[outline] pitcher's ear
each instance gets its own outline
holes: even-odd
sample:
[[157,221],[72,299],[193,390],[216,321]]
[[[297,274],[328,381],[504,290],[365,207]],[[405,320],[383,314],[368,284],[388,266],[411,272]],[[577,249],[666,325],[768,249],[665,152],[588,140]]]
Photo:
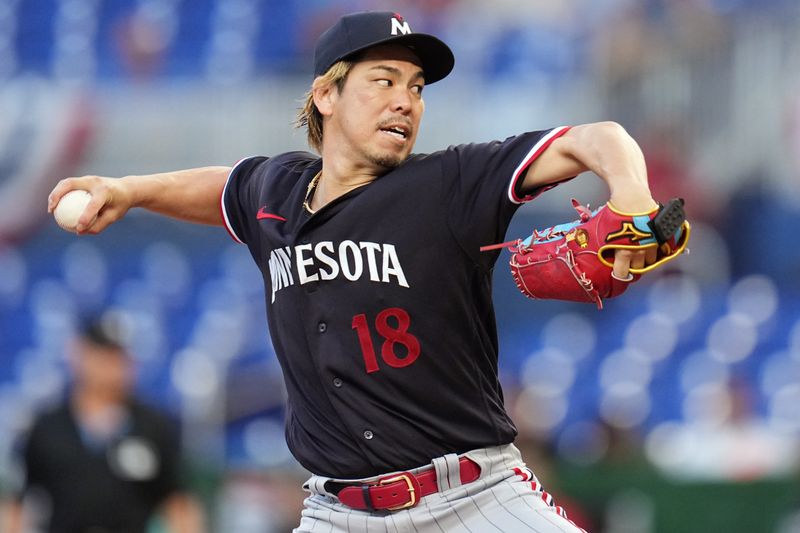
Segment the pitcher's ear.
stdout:
[[330,116],[332,113],[333,106],[338,95],[338,92],[334,83],[327,83],[323,82],[319,83],[315,82],[312,89],[313,99],[315,105],[322,116]]

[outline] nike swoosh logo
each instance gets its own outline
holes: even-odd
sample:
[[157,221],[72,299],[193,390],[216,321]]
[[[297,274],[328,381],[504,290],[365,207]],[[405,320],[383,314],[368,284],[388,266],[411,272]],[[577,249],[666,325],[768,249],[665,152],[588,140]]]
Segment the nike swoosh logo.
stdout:
[[279,215],[267,212],[263,206],[258,212],[256,216],[256,220],[269,219],[274,219],[282,222],[287,220],[287,219]]

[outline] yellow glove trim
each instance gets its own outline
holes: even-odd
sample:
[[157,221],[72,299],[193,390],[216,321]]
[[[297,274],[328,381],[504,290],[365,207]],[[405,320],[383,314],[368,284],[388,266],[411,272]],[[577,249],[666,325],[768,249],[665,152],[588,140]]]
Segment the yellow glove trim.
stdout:
[[[634,274],[643,274],[653,270],[676,258],[683,253],[687,246],[691,231],[691,226],[688,221],[684,221],[682,225],[683,232],[680,241],[677,246],[677,248],[653,263],[640,268],[630,268],[628,271]],[[656,242],[651,244],[639,246],[635,245],[605,245],[599,248],[597,254],[598,258],[602,263],[610,268],[613,268],[613,261],[610,261],[604,257],[604,253],[609,250],[623,249],[636,250],[645,250],[650,248],[659,246]]]

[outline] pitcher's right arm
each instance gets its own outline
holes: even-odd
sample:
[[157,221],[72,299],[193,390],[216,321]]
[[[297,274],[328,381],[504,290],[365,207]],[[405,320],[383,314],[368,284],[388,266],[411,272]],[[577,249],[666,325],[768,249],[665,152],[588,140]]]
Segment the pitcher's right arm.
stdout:
[[175,171],[155,174],[114,178],[95,176],[86,176],[62,179],[48,196],[48,212],[52,212],[63,195],[72,190],[81,189],[89,192],[92,198],[80,218],[77,228],[78,234],[97,234],[121,218],[133,207],[141,207],[157,213],[190,222],[214,225],[224,225],[220,209],[220,197],[231,168],[214,166]]

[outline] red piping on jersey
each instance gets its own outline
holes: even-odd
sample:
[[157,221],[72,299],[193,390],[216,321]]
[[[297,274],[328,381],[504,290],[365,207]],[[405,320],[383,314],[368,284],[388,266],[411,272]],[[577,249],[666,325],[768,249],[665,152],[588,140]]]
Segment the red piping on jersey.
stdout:
[[[528,195],[520,199],[516,193],[516,186],[517,182],[524,172],[536,158],[548,148],[553,141],[563,135],[571,129],[571,125],[565,127],[557,128],[549,133],[550,137],[545,137],[541,145],[537,148],[535,145],[533,153],[529,153],[520,165],[516,170],[512,178],[509,188],[509,196],[514,203],[523,203],[533,199],[536,195]],[[539,191],[541,192],[555,185],[542,187]]]
[[224,194],[225,188],[223,188],[221,195],[221,200],[219,205],[220,215],[223,222],[223,225],[228,233],[232,239],[239,243],[243,243],[235,234],[229,226],[225,217],[224,209],[222,203],[222,198]]
[[244,161],[251,157],[246,157],[239,160],[232,168],[220,193],[219,207],[221,218],[223,222],[223,225],[232,239],[241,244],[244,243],[235,233],[230,225],[224,209],[224,198],[225,192],[232,176],[237,167]]

